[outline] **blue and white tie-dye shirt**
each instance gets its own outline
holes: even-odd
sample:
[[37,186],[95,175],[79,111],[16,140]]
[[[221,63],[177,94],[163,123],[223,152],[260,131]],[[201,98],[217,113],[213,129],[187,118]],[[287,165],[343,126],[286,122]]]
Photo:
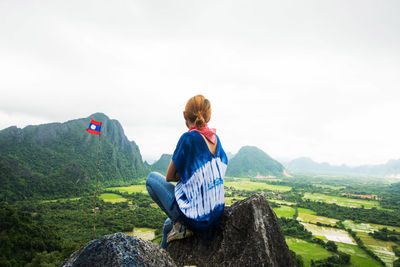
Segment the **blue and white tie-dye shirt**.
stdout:
[[226,171],[228,160],[217,135],[217,147],[215,156],[211,153],[202,135],[195,131],[183,133],[179,141],[173,155],[172,160],[180,176],[180,180],[175,187],[175,197],[179,207],[185,216],[196,221],[209,221],[211,217],[221,213],[224,208],[224,192],[223,179]]

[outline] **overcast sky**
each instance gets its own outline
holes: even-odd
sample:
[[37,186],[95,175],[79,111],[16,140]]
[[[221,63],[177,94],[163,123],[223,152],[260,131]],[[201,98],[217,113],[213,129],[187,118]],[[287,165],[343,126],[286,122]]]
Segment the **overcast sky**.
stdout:
[[120,121],[128,138],[138,144],[144,158],[149,161],[159,158],[162,153],[172,153],[179,137],[186,130],[182,115],[186,100],[196,94],[202,93],[211,101],[213,112],[209,125],[216,128],[225,151],[236,153],[243,145],[255,145],[277,159],[307,156],[317,161],[351,165],[383,163],[400,157],[400,1],[320,1],[163,1],[53,1],[30,1],[0,0],[0,130],[15,124],[19,127],[50,122],[62,122],[100,112]]

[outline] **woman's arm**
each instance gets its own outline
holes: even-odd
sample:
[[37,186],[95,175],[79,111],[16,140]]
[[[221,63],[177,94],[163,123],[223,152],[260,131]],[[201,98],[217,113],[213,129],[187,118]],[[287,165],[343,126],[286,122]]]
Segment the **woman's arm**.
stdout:
[[174,164],[172,160],[171,161],[168,168],[166,176],[166,181],[169,182],[178,182],[180,179],[179,175]]

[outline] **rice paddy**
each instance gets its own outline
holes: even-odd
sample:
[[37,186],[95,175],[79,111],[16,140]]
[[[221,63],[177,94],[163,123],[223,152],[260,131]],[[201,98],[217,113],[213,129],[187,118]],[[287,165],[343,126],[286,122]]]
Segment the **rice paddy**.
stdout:
[[274,211],[278,217],[281,217],[292,218],[295,212],[295,209],[289,206],[285,206],[283,205],[278,208],[274,208]]
[[321,246],[317,244],[313,243],[310,243],[303,240],[291,237],[286,237],[286,242],[290,250],[292,250],[297,254],[302,256],[304,262],[304,266],[311,266],[311,260],[319,260],[327,258],[333,255],[332,253],[326,250]]
[[290,206],[295,205],[297,204],[295,202],[291,202],[282,200],[272,199],[267,199],[268,202],[274,202],[281,205],[286,205]]
[[135,236],[144,240],[150,241],[154,239],[155,237],[155,229],[149,228],[143,228],[135,227],[133,232],[125,232],[125,234],[133,236]]
[[298,215],[297,220],[301,221],[302,222],[312,223],[315,224],[319,222],[320,223],[334,226],[338,220],[326,217],[320,216],[299,212]]
[[141,193],[146,194],[148,193],[145,185],[131,185],[133,186],[123,187],[110,187],[105,189],[108,190],[112,190],[117,191],[122,193],[126,193],[125,192],[130,194],[133,193]]
[[344,186],[336,186],[321,184],[311,184],[314,186],[322,188],[326,188],[334,190],[339,190],[347,188]]
[[298,212],[300,213],[307,214],[312,214],[312,215],[316,214],[316,212],[312,210],[304,208],[298,208]]
[[104,193],[100,195],[100,198],[106,202],[116,203],[123,202],[127,202],[128,200],[124,198],[120,195],[112,193]]
[[389,266],[393,266],[393,262],[396,258],[396,257],[391,247],[396,245],[394,242],[377,240],[372,237],[367,234],[369,233],[362,232],[358,232],[356,236],[360,237],[364,244],[364,245],[370,249]]
[[238,179],[232,182],[224,182],[224,187],[228,188],[232,187],[238,190],[245,190],[249,191],[262,190],[267,190],[277,192],[286,192],[291,190],[291,187],[288,186],[274,185],[269,184],[261,182],[253,182],[249,180],[251,179],[242,178],[244,179]]
[[356,245],[356,243],[347,231],[339,229],[328,227],[319,226],[312,224],[306,223],[302,223],[307,230],[311,232],[315,236],[321,236],[326,238],[327,240],[349,244]]
[[354,223],[354,222],[350,220],[347,220],[343,221],[343,223],[346,228],[351,229],[356,232],[362,232],[369,233],[375,231],[377,231],[385,227],[389,230],[394,230],[398,232],[400,232],[400,227],[391,226],[383,225],[368,223]]
[[376,267],[381,266],[378,262],[370,257],[365,251],[358,247],[359,246],[349,244],[341,243],[336,243],[338,247],[338,250],[348,254],[351,255],[350,264],[350,266],[361,267],[366,267],[364,266],[372,267]]
[[305,199],[309,199],[314,201],[318,201],[332,204],[336,204],[340,206],[359,208],[363,207],[368,209],[373,207],[380,208],[379,203],[378,201],[372,200],[355,199],[343,197],[327,195],[318,193],[305,193],[303,198]]
[[355,223],[350,220],[345,220],[343,223],[346,228],[350,228],[355,232],[357,232],[357,236],[360,237],[364,244],[366,246],[370,249],[389,266],[392,266],[393,262],[396,258],[392,249],[392,246],[396,245],[394,242],[377,240],[367,234],[380,229],[386,227],[390,230],[400,231],[400,227],[382,225],[367,223]]
[[48,200],[44,200],[40,201],[41,203],[56,202],[58,201],[63,202],[70,201],[79,200],[80,198],[81,197],[78,197],[74,198],[64,198],[58,199]]
[[225,204],[227,205],[231,205],[240,200],[245,199],[245,197],[237,196],[233,197],[225,197]]
[[[293,250],[297,254],[302,256],[304,262],[304,266],[311,266],[311,260],[317,260],[324,259],[334,254],[326,250],[319,245],[312,243],[307,242],[303,240],[291,237],[286,237],[286,242],[289,247],[289,249]],[[356,245],[337,242],[334,242],[338,245],[338,250],[346,253],[351,255],[350,264],[345,266],[364,267],[366,266],[371,267],[375,267],[381,266],[378,262],[373,259],[364,251]],[[327,240],[323,237],[322,239]]]

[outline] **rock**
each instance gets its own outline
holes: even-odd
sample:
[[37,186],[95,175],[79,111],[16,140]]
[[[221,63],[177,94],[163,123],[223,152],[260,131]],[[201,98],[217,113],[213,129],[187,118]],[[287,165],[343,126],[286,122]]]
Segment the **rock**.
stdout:
[[203,239],[202,235],[197,234],[189,238],[175,241],[170,243],[167,250],[178,266],[188,265],[205,266],[282,266],[289,267],[295,265],[281,230],[277,217],[268,203],[262,195],[258,194],[238,202],[230,207],[226,207],[221,221],[220,228],[215,232],[213,240],[204,245]]
[[84,247],[72,254],[69,259],[64,262],[61,266],[69,267],[70,266],[176,266],[172,259],[165,250],[150,242],[142,240],[132,236],[126,235],[122,233],[117,233],[115,234],[103,236],[102,238],[91,241]]

